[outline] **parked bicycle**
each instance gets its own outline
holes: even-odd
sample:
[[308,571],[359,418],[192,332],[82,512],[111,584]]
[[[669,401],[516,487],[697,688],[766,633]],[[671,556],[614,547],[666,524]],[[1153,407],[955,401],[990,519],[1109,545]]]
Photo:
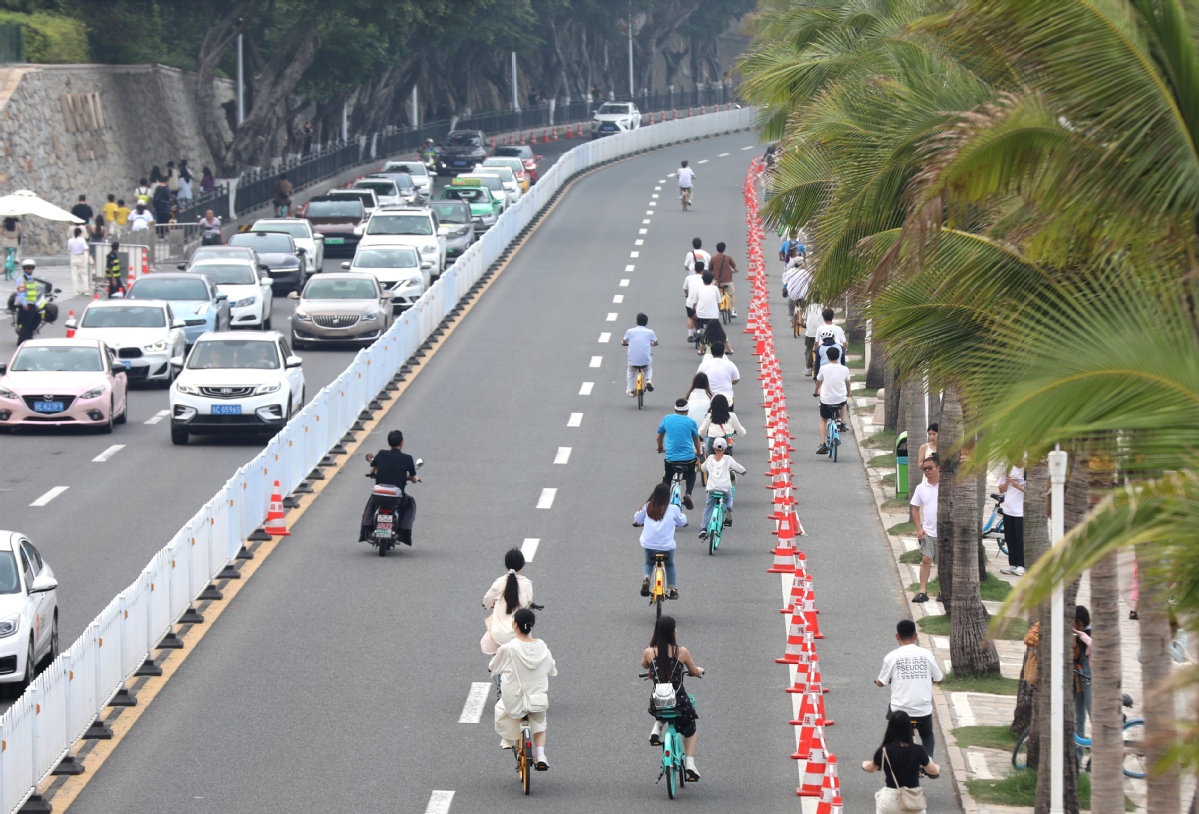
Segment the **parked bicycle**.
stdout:
[[993,493],[989,495],[994,502],[994,505],[987,520],[982,529],[981,540],[984,544],[989,538],[993,539],[997,545],[999,554],[1007,555],[1008,551],[1004,531],[1004,518],[1002,506],[1005,497],[998,493]]
[[[1129,718],[1125,717],[1123,728],[1123,743],[1124,749],[1123,772],[1125,777],[1137,779],[1146,777],[1147,772],[1147,762],[1145,745],[1144,718]],[[1027,728],[1020,736],[1012,753],[1011,763],[1017,769],[1027,769],[1027,753],[1029,733]],[[1092,748],[1092,739],[1074,733],[1074,743],[1088,753],[1083,769],[1090,773],[1091,765],[1090,751]],[[1130,709],[1133,705],[1131,697],[1127,694],[1123,694],[1122,706]]]

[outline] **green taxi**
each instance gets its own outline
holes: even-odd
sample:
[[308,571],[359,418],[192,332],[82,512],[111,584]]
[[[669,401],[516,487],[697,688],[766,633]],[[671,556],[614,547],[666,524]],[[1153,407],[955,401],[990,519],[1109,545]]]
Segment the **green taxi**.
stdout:
[[495,197],[490,190],[477,179],[456,177],[451,180],[451,184],[445,188],[440,196],[442,200],[460,200],[468,204],[476,231],[480,233],[493,227],[503,210],[503,202]]

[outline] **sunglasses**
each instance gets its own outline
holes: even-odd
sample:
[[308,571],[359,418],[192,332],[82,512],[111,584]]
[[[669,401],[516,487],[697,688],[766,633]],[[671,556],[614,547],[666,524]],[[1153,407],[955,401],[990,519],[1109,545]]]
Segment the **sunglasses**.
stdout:
[[933,466],[924,466],[926,467],[921,467],[922,471],[926,472],[930,472],[934,470],[936,468]]

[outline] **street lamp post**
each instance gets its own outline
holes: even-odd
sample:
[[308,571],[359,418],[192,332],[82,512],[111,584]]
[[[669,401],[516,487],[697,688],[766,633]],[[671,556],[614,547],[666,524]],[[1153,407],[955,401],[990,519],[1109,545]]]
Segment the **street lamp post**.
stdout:
[[243,47],[243,36],[240,32],[237,37],[237,124],[240,127],[244,120],[244,70]]
[[[1054,589],[1051,602],[1051,784],[1050,814],[1063,814],[1064,794],[1063,774],[1064,770],[1064,709],[1064,668],[1063,664],[1065,613],[1064,602],[1064,586],[1059,583]],[[1064,493],[1067,465],[1067,453],[1058,448],[1048,454],[1048,463],[1051,487],[1051,546],[1057,545],[1064,535]]]

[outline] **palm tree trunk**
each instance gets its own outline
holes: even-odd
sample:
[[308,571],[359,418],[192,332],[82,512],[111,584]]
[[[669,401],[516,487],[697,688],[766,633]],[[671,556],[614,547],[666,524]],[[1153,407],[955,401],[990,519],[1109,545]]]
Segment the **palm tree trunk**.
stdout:
[[944,612],[951,616],[955,610],[953,603],[956,598],[953,587],[955,550],[953,543],[953,505],[955,494],[954,488],[959,466],[958,456],[946,453],[958,445],[962,437],[962,409],[957,389],[950,387],[943,393],[942,420],[938,443],[940,467],[937,528],[938,534],[937,571]]
[[[978,494],[978,478],[967,472],[958,472],[954,480],[951,514],[952,518],[952,545],[954,549],[954,561],[952,583],[952,607],[950,645],[952,666],[955,674],[969,676],[998,675],[1001,669],[996,646],[988,631],[989,615],[981,600],[977,566],[978,528],[980,521]],[[943,485],[941,495],[945,494]]]
[[[1025,551],[1026,565],[1030,566],[1049,549],[1048,525],[1045,521],[1048,484],[1049,475],[1046,460],[1042,459],[1028,465],[1026,473],[1025,504]],[[1041,678],[1048,675],[1042,652],[1038,646],[1038,671],[1033,687],[1034,697],[1019,696],[1014,721],[1021,721],[1026,717],[1030,718],[1029,758],[1029,766],[1036,769],[1039,753],[1040,717],[1037,713],[1035,699],[1040,694]],[[1034,610],[1030,617],[1033,622],[1041,622],[1040,632],[1043,638],[1048,629],[1045,625],[1046,605]],[[1018,734],[1024,727],[1016,727]]]
[[902,487],[906,487],[908,496],[912,495],[922,479],[921,462],[917,459],[920,446],[925,441],[925,405],[922,375],[918,371],[914,371],[900,383],[901,419],[903,430],[907,432],[908,464],[908,476],[906,484],[896,484],[897,491]]
[[1063,746],[1063,810],[1069,814],[1075,814],[1079,811],[1077,783],[1077,761],[1073,739],[1074,725],[1074,708],[1072,698],[1073,636],[1064,635],[1062,652],[1054,654],[1051,644],[1051,627],[1054,623],[1064,625],[1067,632],[1072,627],[1077,593],[1077,581],[1064,586],[1064,613],[1060,619],[1054,620],[1050,602],[1043,606],[1041,616],[1042,622],[1039,648],[1041,665],[1036,696],[1036,715],[1041,749],[1039,753],[1035,814],[1049,814],[1051,807],[1051,789],[1050,754],[1052,712],[1051,707],[1051,665],[1054,658],[1064,661]]
[[872,330],[868,330],[867,342],[869,343],[869,361],[865,376],[865,384],[867,389],[876,390],[887,386],[887,367],[885,351],[883,345]]
[[884,404],[884,431],[898,432],[899,423],[900,401],[898,368],[889,367],[886,372]]
[[1092,625],[1096,634],[1091,654],[1092,690],[1094,697],[1092,735],[1092,811],[1096,814],[1120,814],[1124,811],[1122,718],[1120,705],[1112,702],[1121,696],[1120,682],[1122,670],[1119,619],[1117,551],[1113,550],[1092,568],[1090,574]]
[[1180,782],[1178,764],[1173,761],[1165,762],[1166,753],[1177,741],[1174,693],[1167,686],[1172,674],[1171,635],[1166,598],[1161,586],[1147,576],[1150,565],[1140,561],[1138,571],[1140,584],[1139,597],[1139,612],[1141,639],[1141,657],[1147,764],[1153,768],[1147,779],[1147,809],[1152,812],[1172,812],[1180,809]]

